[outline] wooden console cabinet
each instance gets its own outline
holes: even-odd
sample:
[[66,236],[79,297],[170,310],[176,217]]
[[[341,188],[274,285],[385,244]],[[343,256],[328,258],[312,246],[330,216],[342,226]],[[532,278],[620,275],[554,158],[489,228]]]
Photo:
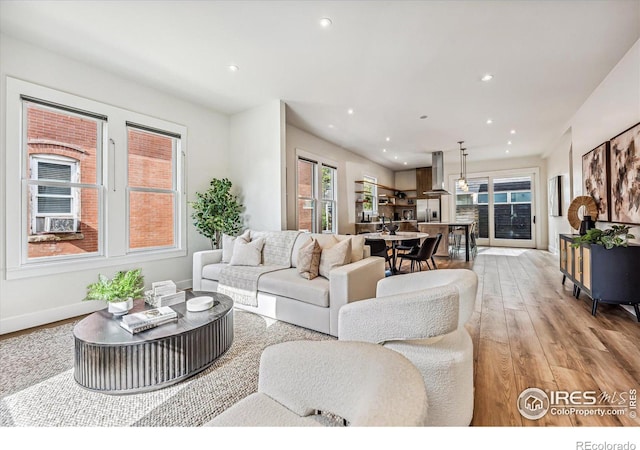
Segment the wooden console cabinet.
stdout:
[[636,245],[607,249],[603,246],[583,244],[576,248],[572,247],[573,238],[579,235],[568,235],[562,234],[560,238],[560,270],[563,274],[563,285],[567,278],[574,283],[573,294],[577,299],[582,291],[587,294],[593,300],[592,313],[595,317],[598,303],[628,304],[633,306],[638,320],[640,323],[640,292],[637,279],[640,265],[640,246]]

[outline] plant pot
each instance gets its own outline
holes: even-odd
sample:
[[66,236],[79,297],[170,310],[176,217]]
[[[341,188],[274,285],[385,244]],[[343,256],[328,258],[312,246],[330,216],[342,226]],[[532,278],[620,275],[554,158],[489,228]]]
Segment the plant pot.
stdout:
[[133,308],[133,301],[132,297],[127,299],[119,302],[108,302],[108,312],[112,313],[114,317],[118,317],[127,314],[129,310]]

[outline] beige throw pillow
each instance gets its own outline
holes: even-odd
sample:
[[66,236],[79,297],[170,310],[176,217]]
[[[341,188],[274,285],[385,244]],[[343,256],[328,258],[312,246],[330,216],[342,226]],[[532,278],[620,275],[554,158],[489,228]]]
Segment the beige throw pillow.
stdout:
[[348,263],[351,257],[351,239],[347,239],[332,246],[332,247],[323,249],[321,255],[319,271],[319,275],[329,279],[329,273],[334,267],[338,267]]
[[235,237],[225,234],[222,235],[222,263],[229,263],[233,254],[234,245],[237,240],[242,240],[246,243],[250,242],[250,238],[249,236],[250,230],[246,230],[244,233],[239,236]]
[[319,269],[322,249],[316,239],[311,238],[307,244],[300,248],[297,257],[298,270],[301,276],[310,280],[316,278],[319,274]]
[[229,265],[234,266],[256,266],[260,265],[262,258],[262,251],[265,242],[264,238],[259,238],[248,243],[240,238],[234,244],[234,250]]

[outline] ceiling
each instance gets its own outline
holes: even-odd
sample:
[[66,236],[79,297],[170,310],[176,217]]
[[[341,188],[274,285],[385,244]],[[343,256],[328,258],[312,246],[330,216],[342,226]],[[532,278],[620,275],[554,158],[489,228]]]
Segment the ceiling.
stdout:
[[[396,171],[430,164],[431,151],[451,151],[458,160],[458,141],[465,140],[469,161],[543,154],[566,129],[570,118],[640,36],[640,0],[556,1],[75,1],[0,1],[0,26],[2,32],[230,115],[281,98],[287,105],[287,122]],[[327,16],[333,24],[325,29],[318,21]],[[480,80],[487,72],[495,77],[487,83]],[[236,65],[240,70],[231,72],[229,65]]]

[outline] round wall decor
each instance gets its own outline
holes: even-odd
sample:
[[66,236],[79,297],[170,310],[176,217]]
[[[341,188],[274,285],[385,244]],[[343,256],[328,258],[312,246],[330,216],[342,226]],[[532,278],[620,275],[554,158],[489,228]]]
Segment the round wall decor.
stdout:
[[[594,199],[590,196],[577,196],[571,203],[568,209],[567,216],[570,224],[573,229],[580,229],[580,224],[584,215],[590,215],[595,220],[598,215],[598,209]],[[580,217],[579,213],[582,207],[586,208],[585,211]]]

